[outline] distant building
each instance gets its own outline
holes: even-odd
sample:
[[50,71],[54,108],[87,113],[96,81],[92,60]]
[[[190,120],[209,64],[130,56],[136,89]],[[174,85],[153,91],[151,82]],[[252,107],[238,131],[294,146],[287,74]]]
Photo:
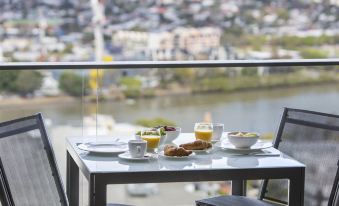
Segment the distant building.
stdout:
[[123,47],[124,56],[131,56],[140,54],[144,55],[145,59],[156,60],[173,60],[196,59],[220,59],[220,55],[224,53],[220,43],[221,31],[219,28],[210,27],[194,28],[189,28],[179,27],[171,31],[157,32],[122,31],[118,31],[112,36],[113,45]]
[[37,92],[44,96],[56,96],[60,94],[59,85],[58,81],[53,77],[52,73],[48,71],[44,71],[43,76],[44,74],[44,76],[40,90]]

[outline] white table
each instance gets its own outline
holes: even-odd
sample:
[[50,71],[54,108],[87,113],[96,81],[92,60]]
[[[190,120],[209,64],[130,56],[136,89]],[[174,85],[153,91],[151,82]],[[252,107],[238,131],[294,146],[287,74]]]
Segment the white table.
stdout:
[[[102,206],[106,205],[106,192],[108,184],[150,183],[177,182],[212,181],[221,181],[232,180],[232,193],[235,195],[243,195],[243,181],[251,179],[290,179],[289,198],[289,204],[292,206],[302,206],[303,204],[305,173],[305,166],[299,162],[283,154],[279,156],[235,156],[221,150],[215,150],[209,154],[197,155],[187,160],[174,160],[161,157],[155,160],[151,160],[144,162],[134,162],[120,159],[115,155],[100,155],[88,153],[77,148],[76,144],[88,141],[94,141],[99,139],[93,138],[76,137],[67,139],[67,193],[71,206],[75,206],[79,205],[79,168],[89,182],[89,206]],[[194,134],[190,133],[183,133],[173,142],[177,144],[184,143],[194,140]],[[119,138],[126,141],[130,138]]]

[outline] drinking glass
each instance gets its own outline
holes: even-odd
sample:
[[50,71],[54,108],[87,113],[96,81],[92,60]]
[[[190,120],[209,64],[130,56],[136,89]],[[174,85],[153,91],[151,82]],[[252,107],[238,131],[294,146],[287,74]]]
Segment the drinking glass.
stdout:
[[213,123],[213,130],[212,141],[216,141],[214,142],[220,141],[221,138],[224,130],[224,124],[220,123]]
[[145,130],[141,132],[141,139],[147,141],[147,150],[150,152],[157,152],[154,150],[158,149],[159,144],[160,140],[160,134],[157,133],[157,131]]
[[196,139],[202,140],[208,142],[210,142],[212,137],[213,131],[213,124],[211,123],[196,123],[194,129]]

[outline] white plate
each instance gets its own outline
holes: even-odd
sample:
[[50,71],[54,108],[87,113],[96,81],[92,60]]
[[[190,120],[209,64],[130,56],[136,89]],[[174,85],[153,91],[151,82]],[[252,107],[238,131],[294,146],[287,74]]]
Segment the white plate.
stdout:
[[145,156],[140,158],[132,157],[130,153],[128,152],[124,152],[126,153],[119,154],[118,157],[122,159],[128,160],[139,161],[148,160],[152,158],[153,156],[150,154],[146,153]]
[[214,144],[220,141],[221,140],[213,140],[212,138],[211,143]]
[[209,149],[199,150],[189,150],[192,151],[192,152],[197,154],[202,153],[207,153],[211,152],[213,148],[207,148]]
[[255,144],[253,145],[249,148],[236,148],[234,145],[227,141],[224,141],[219,144],[218,144],[215,146],[225,150],[242,151],[253,151],[260,150],[272,147],[273,146],[271,142],[263,141],[259,141]]
[[172,159],[180,160],[183,159],[188,159],[194,157],[196,155],[193,151],[189,156],[166,156],[164,153],[164,151],[161,151],[158,155],[165,158]]
[[101,141],[99,142],[93,142],[81,143],[77,145],[78,148],[82,150],[94,153],[106,153],[117,154],[125,152],[128,150],[128,146],[127,143],[119,142],[105,141]]

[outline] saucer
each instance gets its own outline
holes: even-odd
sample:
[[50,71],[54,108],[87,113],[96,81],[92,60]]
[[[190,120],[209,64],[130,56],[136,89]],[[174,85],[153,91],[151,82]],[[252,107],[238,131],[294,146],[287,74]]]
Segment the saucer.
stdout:
[[126,153],[119,154],[118,157],[122,159],[129,160],[138,161],[142,161],[152,159],[150,158],[155,157],[152,154],[146,153],[145,156],[141,157],[142,158],[136,157],[132,157],[130,153],[128,152],[124,152]]
[[267,141],[261,141],[259,140],[258,142],[250,147],[246,148],[238,148],[234,146],[234,145],[227,141],[224,141],[219,144],[218,144],[215,146],[221,148],[219,149],[230,150],[242,152],[247,152],[256,151],[273,147],[272,143]]

